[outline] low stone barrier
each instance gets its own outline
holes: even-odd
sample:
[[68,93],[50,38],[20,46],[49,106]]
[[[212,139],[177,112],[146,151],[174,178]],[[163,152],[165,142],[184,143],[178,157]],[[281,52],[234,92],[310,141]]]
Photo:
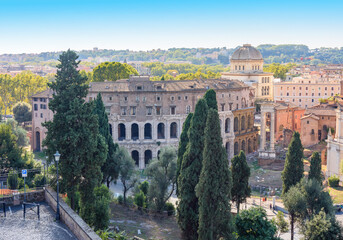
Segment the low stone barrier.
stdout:
[[[1,198],[0,199],[1,202],[5,202],[7,206],[18,205],[23,203],[24,201],[24,193],[12,193],[11,195]],[[26,193],[26,202],[40,202],[45,200],[45,193],[43,189],[39,190],[36,190],[29,192]]]
[[[101,239],[78,214],[73,211],[60,197],[59,204],[60,202],[60,217],[61,219],[68,227],[79,240],[101,240]],[[57,195],[55,191],[49,187],[45,188],[45,200],[50,206],[54,211],[56,211],[57,205]]]

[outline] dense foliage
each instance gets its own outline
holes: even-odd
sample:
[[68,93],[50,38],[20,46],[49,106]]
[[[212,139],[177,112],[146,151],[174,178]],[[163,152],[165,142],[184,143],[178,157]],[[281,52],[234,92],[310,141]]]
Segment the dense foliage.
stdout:
[[276,240],[277,227],[273,222],[268,220],[267,217],[266,210],[260,207],[253,207],[247,210],[244,210],[235,218],[236,232],[237,230],[238,240]]
[[27,121],[31,121],[32,119],[32,112],[31,105],[27,103],[23,102],[17,102],[13,107],[13,112],[15,120],[19,123],[25,122]]
[[196,195],[199,200],[199,219],[198,240],[230,239],[232,235],[231,208],[231,198],[232,178],[228,163],[227,156],[225,149],[223,146],[222,141],[219,116],[217,111],[209,108],[204,135],[203,162],[198,185],[196,187]]
[[137,70],[130,65],[126,64],[127,63],[111,62],[103,62],[93,69],[93,81],[98,82],[104,82],[105,80],[110,81],[115,81],[121,79],[125,79],[129,78],[130,75],[138,75],[138,74]]
[[309,179],[315,179],[320,183],[322,183],[323,177],[321,170],[321,158],[318,152],[314,152],[312,155],[310,162],[310,170],[308,176]]

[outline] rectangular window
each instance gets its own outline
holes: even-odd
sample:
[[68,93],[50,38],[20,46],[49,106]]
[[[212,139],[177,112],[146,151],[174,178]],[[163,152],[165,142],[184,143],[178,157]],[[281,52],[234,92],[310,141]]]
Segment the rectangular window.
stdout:
[[33,101],[38,101],[38,98],[33,98]]
[[143,97],[143,102],[146,102],[146,97]]
[[40,108],[42,109],[46,109],[46,104],[40,104]]
[[40,114],[41,118],[43,118],[43,113]]
[[125,103],[126,102],[128,101],[128,97],[126,95],[124,98]]
[[170,113],[171,115],[175,115],[176,113],[176,107],[175,106],[171,106],[170,109]]
[[156,106],[156,115],[161,115],[161,106]]
[[147,111],[146,114],[150,116],[151,114],[152,116],[152,107],[147,107],[146,110]]
[[38,104],[34,104],[34,111],[37,111],[38,109]]
[[135,116],[136,114],[136,107],[130,107],[130,114],[131,116]]
[[44,98],[40,98],[41,103],[42,102],[46,102],[46,99]]
[[141,86],[137,86],[137,90],[139,91],[143,89],[143,87]]
[[112,101],[112,97],[109,97],[109,101]]
[[225,104],[221,104],[221,111],[225,111]]
[[128,108],[124,107],[121,107],[121,115],[125,116],[126,114],[127,116],[126,109]]

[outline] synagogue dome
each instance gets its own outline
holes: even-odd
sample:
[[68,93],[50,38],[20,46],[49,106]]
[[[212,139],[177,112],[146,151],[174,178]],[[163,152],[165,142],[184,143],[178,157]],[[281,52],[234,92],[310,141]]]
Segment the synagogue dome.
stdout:
[[253,47],[249,44],[244,44],[243,47],[241,47],[234,52],[231,57],[231,60],[263,60],[262,54],[255,48]]

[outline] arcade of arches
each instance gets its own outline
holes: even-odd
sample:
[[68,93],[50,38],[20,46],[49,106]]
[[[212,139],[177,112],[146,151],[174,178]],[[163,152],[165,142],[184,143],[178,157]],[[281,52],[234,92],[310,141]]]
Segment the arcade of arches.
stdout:
[[[235,139],[233,149],[235,155],[239,154],[240,150],[243,150],[247,154],[257,151],[258,147],[258,130],[254,126],[254,108],[249,108],[233,111],[234,117],[234,123],[233,130],[234,128]],[[230,142],[226,142],[226,147],[227,153],[230,149]]]

